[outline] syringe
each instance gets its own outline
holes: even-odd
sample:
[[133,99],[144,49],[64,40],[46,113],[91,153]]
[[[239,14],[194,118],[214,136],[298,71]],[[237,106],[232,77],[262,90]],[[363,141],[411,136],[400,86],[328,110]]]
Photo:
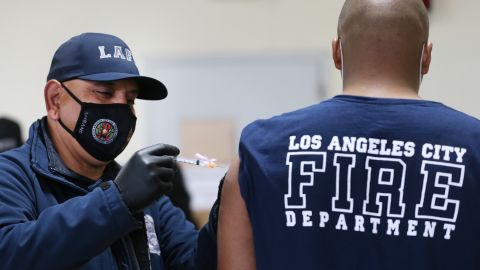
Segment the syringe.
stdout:
[[211,168],[222,167],[218,165],[214,162],[215,161],[196,159],[189,159],[180,157],[176,157],[176,161],[179,162],[194,165],[206,167]]

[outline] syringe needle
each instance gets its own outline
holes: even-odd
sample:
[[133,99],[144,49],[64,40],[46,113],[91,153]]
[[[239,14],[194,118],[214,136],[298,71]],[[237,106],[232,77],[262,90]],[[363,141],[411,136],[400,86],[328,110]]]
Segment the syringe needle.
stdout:
[[215,162],[211,161],[205,161],[198,159],[189,159],[180,157],[176,157],[176,161],[179,162],[194,165],[206,167],[211,168],[220,167]]

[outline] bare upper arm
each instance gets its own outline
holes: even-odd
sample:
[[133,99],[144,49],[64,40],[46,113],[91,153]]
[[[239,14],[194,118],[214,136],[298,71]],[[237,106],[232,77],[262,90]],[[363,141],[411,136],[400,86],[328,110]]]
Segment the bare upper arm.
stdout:
[[223,270],[240,270],[255,269],[255,259],[252,230],[246,207],[243,199],[240,193],[240,189],[238,181],[239,163],[238,156],[231,165],[226,175],[222,193],[222,198],[219,213],[218,240],[218,269]]

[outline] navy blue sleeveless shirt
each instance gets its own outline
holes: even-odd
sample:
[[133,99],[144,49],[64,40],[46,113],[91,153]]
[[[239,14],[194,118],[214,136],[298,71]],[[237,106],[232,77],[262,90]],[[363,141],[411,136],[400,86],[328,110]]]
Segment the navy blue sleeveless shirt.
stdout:
[[435,101],[373,98],[341,95],[316,105],[264,120],[255,121],[243,130],[239,146],[240,164],[239,182],[242,196],[246,204],[253,230],[257,269],[329,269],[363,269],[367,270],[384,269],[412,270],[417,269],[480,269],[480,121]]

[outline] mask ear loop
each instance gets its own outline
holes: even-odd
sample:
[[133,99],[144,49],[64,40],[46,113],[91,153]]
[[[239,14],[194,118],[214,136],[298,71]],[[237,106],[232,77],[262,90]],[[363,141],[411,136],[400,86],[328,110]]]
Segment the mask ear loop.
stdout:
[[74,132],[69,129],[63,122],[59,117],[59,121],[58,119],[60,125],[70,134],[74,137]]
[[78,99],[71,91],[71,90],[66,87],[63,83],[64,82],[60,82],[60,84],[66,91],[78,104],[82,105],[84,103]]
[[343,52],[342,43],[342,39],[339,38],[338,40],[339,42],[339,46],[341,57],[341,71],[342,85],[344,85],[344,63]]
[[[60,84],[65,90],[75,101],[81,105],[82,105],[83,102],[80,101],[62,82],[60,82]],[[59,124],[70,134],[74,137],[74,132],[69,129],[63,122],[60,117],[59,120]]]
[[422,48],[420,60],[419,69],[419,79],[418,88],[420,88],[420,86],[423,80],[423,76],[422,71],[423,61],[425,46],[426,42],[425,42],[423,43],[422,44]]

